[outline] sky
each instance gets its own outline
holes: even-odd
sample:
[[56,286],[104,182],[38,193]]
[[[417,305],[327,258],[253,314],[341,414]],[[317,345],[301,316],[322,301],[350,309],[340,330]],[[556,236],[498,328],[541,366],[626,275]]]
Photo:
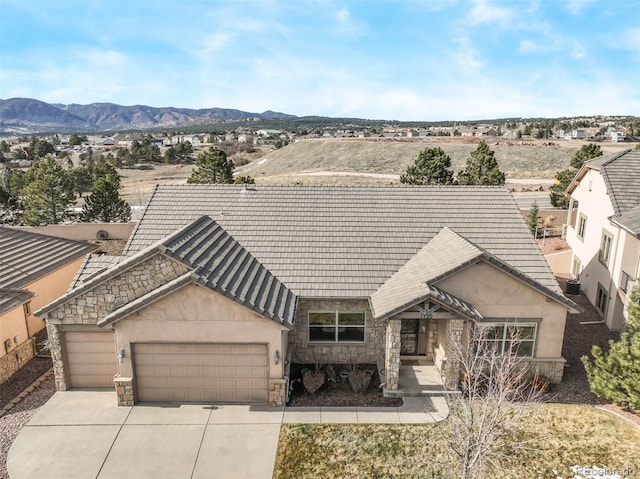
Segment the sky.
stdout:
[[409,121],[465,120],[514,117],[568,117],[586,115],[640,115],[640,0],[341,0],[89,0],[0,0],[0,98],[27,97],[58,104],[108,102],[124,105],[142,104],[156,107],[233,108],[251,112],[277,111],[300,116],[314,115]]

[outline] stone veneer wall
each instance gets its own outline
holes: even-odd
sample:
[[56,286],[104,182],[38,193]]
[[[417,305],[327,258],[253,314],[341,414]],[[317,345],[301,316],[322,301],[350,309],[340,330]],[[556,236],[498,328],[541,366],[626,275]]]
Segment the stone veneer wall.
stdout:
[[[300,299],[293,330],[289,332],[289,346],[292,350],[292,361],[296,363],[343,364],[376,364],[378,360],[384,353],[385,326],[383,321],[373,321],[367,300],[328,300]],[[309,311],[365,311],[365,343],[308,343],[308,315]]]
[[286,404],[286,397],[288,382],[286,379],[269,379],[269,407],[284,407]]
[[34,356],[34,342],[33,338],[29,338],[29,339],[10,351],[4,356],[0,358],[0,385],[6,381],[26,363]]
[[159,253],[144,260],[130,269],[122,272],[69,301],[50,313],[47,318],[47,329],[54,368],[56,389],[61,390],[68,389],[58,325],[77,324],[94,325],[113,311],[138,298],[143,296],[190,270],[185,266]]
[[393,390],[398,390],[401,347],[401,320],[391,319],[387,321],[386,330],[385,353],[385,373],[386,389]]
[[457,390],[459,381],[460,369],[459,361],[456,357],[455,351],[461,349],[464,325],[464,320],[460,319],[449,319],[447,327],[447,359],[443,376],[445,388],[452,390]]
[[528,370],[527,376],[530,377],[537,374],[545,377],[549,379],[551,383],[558,384],[561,382],[566,361],[562,358],[542,359],[544,358],[522,358],[522,363]]
[[133,382],[132,378],[116,377],[114,380],[118,403],[118,406],[133,406],[135,401],[134,395]]

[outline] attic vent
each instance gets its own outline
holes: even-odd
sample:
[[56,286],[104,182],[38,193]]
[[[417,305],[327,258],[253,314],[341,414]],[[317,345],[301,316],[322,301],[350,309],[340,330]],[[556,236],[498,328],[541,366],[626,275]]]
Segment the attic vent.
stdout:
[[98,230],[96,233],[96,238],[99,240],[107,240],[109,237],[109,233],[105,230]]

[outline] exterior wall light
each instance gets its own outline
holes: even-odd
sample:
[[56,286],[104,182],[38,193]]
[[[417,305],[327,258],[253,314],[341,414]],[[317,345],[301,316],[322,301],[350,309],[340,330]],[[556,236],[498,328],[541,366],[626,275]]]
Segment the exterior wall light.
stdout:
[[279,350],[275,350],[273,358],[275,364],[277,365],[279,363],[280,357],[280,352]]
[[118,353],[118,360],[120,364],[122,364],[125,357],[125,352],[124,348],[121,348]]

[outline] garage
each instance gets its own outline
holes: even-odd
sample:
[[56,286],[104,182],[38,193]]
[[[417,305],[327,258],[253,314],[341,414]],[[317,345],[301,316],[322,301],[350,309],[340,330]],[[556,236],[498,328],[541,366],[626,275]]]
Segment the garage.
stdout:
[[133,345],[135,380],[138,401],[165,402],[211,402],[234,403],[266,403],[268,399],[268,373],[267,346],[262,344],[176,343],[138,343]]
[[77,388],[113,388],[113,379],[117,371],[117,362],[115,348],[114,336],[112,331],[81,332],[76,331],[64,332],[65,347],[70,387]]

